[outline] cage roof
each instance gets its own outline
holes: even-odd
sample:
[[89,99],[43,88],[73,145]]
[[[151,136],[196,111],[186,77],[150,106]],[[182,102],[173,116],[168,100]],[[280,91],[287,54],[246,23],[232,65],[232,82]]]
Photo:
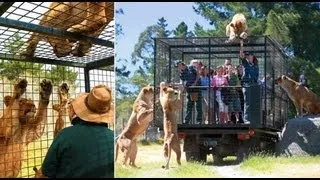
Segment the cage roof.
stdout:
[[[114,18],[114,6],[112,5],[106,7],[108,13],[107,17],[110,17],[110,22],[98,37],[90,37],[75,33],[68,32],[60,29],[47,27],[39,25],[40,20],[46,12],[50,10],[49,6],[53,2],[0,2],[0,52],[0,59],[26,61],[42,63],[65,65],[83,67],[91,67],[95,66],[99,67],[104,66],[109,66],[114,64]],[[34,31],[40,34],[53,36],[61,38],[61,37],[76,40],[88,41],[92,43],[92,46],[87,54],[82,57],[78,57],[71,55],[59,58],[54,54],[52,46],[49,43],[42,40],[38,43],[33,57],[26,57],[19,54],[26,46],[21,46],[18,52],[8,48],[8,43],[11,42],[15,39],[20,38],[21,41],[26,42]],[[79,9],[78,7],[79,12],[88,12],[88,9]]]
[[[225,37],[190,37],[186,38],[157,38],[158,44],[166,47],[171,49],[174,57],[176,53],[179,54],[183,54],[191,57],[197,59],[209,59],[209,54],[211,58],[216,58],[220,59],[229,58],[238,58],[240,49],[240,41],[238,40],[232,43],[224,43],[229,38]],[[248,51],[253,52],[255,56],[260,57],[269,56],[270,51],[273,47],[283,51],[279,45],[274,46],[274,41],[270,37],[266,36],[249,36],[244,43],[244,52]]]

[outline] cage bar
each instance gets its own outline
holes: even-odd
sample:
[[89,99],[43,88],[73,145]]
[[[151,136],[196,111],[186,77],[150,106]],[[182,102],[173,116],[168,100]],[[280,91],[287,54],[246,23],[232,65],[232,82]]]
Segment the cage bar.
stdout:
[[[250,126],[254,126],[260,128],[268,128],[278,130],[282,128],[287,120],[287,106],[288,98],[280,87],[274,85],[273,80],[287,72],[287,58],[282,47],[269,36],[250,36],[244,44],[244,52],[250,51],[254,53],[258,60],[259,74],[259,82],[262,82],[260,86],[260,106],[253,107],[253,110],[257,116],[254,121]],[[174,83],[180,83],[179,72],[175,69],[171,69],[177,61],[182,61],[188,64],[191,59],[198,59],[205,65],[214,68],[224,63],[225,59],[231,58],[233,66],[239,65],[239,54],[240,46],[239,42],[226,44],[227,37],[191,37],[189,38],[159,38],[155,39],[154,82],[155,88],[157,93],[160,82],[168,80]],[[155,103],[155,118],[154,125],[162,128],[163,114],[160,104]],[[186,92],[184,92],[183,109],[179,112],[178,127],[187,126],[183,124],[186,116]],[[208,123],[197,125],[205,127],[222,126],[226,126],[221,124],[216,124],[216,116],[214,115],[211,120],[212,124]],[[210,83],[209,86],[201,87],[204,89],[213,89]],[[235,87],[240,95],[242,91],[241,87]],[[208,108],[215,107],[210,100]],[[216,97],[215,93],[209,93],[209,97]],[[190,125],[194,126],[195,119],[193,117]],[[198,112],[193,111],[193,116]],[[262,81],[269,78],[268,81]],[[169,58],[165,55],[169,54]],[[249,98],[253,98],[252,94]],[[196,88],[202,88],[200,87],[193,87]],[[243,106],[242,111],[243,114]]]
[[[102,30],[98,36],[89,36],[77,33],[70,32],[65,29],[56,28],[56,26],[62,25],[73,18],[81,18],[81,14],[88,12],[88,9],[81,9],[76,6],[78,14],[68,15],[66,19],[57,24],[51,24],[52,28],[38,24],[47,11],[52,10],[49,6],[52,2],[1,2],[0,5],[0,96],[0,114],[1,116],[5,108],[4,97],[8,95],[12,95],[14,82],[19,78],[25,78],[28,82],[27,90],[22,98],[32,99],[38,109],[39,97],[39,83],[44,79],[48,79],[52,81],[53,89],[47,109],[47,121],[44,125],[44,133],[36,140],[28,144],[23,151],[24,154],[21,168],[17,177],[34,177],[33,167],[40,168],[49,147],[52,142],[55,123],[57,116],[57,112],[53,110],[52,105],[58,103],[58,87],[60,83],[65,82],[70,86],[69,98],[76,98],[80,93],[89,92],[91,88],[99,84],[104,84],[112,89],[113,104],[115,100],[114,59],[114,19],[113,21],[114,8],[113,3],[109,3],[105,8],[107,12],[105,17],[97,14],[100,12],[95,12],[98,19],[103,18],[107,18],[109,22]],[[25,56],[20,54],[25,48],[27,41],[34,32],[35,36],[50,37],[60,39],[64,38],[74,41],[74,47],[76,43],[87,42],[93,44],[88,52],[81,57],[75,56],[71,54],[61,57],[57,57],[52,46],[43,38],[38,42],[33,56]],[[69,118],[65,116],[65,127],[70,126]],[[0,158],[0,166],[5,165]],[[108,127],[114,129],[113,124]],[[85,20],[91,20],[87,16]],[[0,143],[0,148],[4,145]],[[60,13],[66,14],[65,11]]]

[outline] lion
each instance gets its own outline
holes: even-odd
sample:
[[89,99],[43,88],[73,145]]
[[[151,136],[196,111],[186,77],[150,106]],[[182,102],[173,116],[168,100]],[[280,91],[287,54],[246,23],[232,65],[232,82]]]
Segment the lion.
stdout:
[[126,166],[129,158],[129,165],[133,167],[137,167],[135,163],[137,152],[137,144],[136,140],[138,136],[142,134],[147,128],[149,124],[153,119],[153,107],[154,91],[151,86],[147,86],[142,88],[140,92],[133,105],[133,109],[127,125],[121,133],[116,139],[116,161],[117,159],[119,148],[124,154],[124,156],[122,164]]
[[226,36],[230,38],[225,42],[227,43],[232,42],[237,38],[246,39],[248,35],[247,33],[248,27],[246,18],[243,13],[238,13],[233,16],[231,23],[229,23],[226,27]]
[[[66,105],[71,102],[68,97],[69,93],[69,88],[67,84],[68,83],[63,83],[59,86],[58,90],[59,98],[59,104],[54,104],[52,109],[58,112],[58,117],[55,124],[54,135],[54,139],[60,131],[65,127],[65,118],[64,118],[66,115]],[[37,168],[35,165],[33,169],[35,173],[34,179],[35,178],[42,178],[47,177],[42,174],[42,168],[38,169]]]
[[52,86],[51,82],[45,79],[40,83],[40,89],[39,96],[40,94],[38,109],[37,111],[36,108],[32,100],[21,98],[21,97],[25,92],[28,83],[24,78],[18,82],[18,83],[14,85],[14,91],[11,97],[7,96],[5,99],[6,103],[5,104],[6,106],[3,115],[0,119],[1,124],[0,125],[0,177],[13,178],[17,177],[20,171],[23,158],[23,153],[26,146],[31,142],[35,141],[43,134],[44,130],[44,125],[47,120],[47,107],[49,103],[49,99],[52,92]]
[[275,84],[279,85],[280,87],[286,91],[289,97],[292,101],[296,109],[297,114],[298,118],[299,116],[303,116],[303,108],[307,113],[308,114],[319,114],[320,112],[320,100],[318,96],[306,87],[303,86],[299,83],[288,77],[284,75],[280,76],[282,77],[278,77],[275,81]]
[[181,151],[177,130],[177,122],[176,118],[177,110],[181,109],[182,107],[181,88],[180,90],[180,87],[178,91],[170,87],[167,83],[161,81],[160,86],[160,103],[162,107],[164,115],[163,123],[164,133],[164,144],[163,148],[164,152],[164,156],[166,160],[166,165],[161,167],[168,169],[169,169],[169,164],[171,156],[171,150],[172,150],[176,153],[177,157],[177,162],[180,166],[181,164]]
[[[49,9],[44,15],[40,21],[39,25],[55,28],[66,31],[79,33],[83,35],[94,37],[98,37],[107,25],[113,20],[114,14],[113,10],[114,8],[114,2],[53,2],[49,7]],[[75,41],[65,38],[58,37],[40,34],[38,33],[32,33],[32,34],[26,43],[28,47],[20,54],[29,57],[34,55],[38,42],[42,40],[47,41],[53,48],[54,53],[58,57],[63,57],[71,54],[75,56],[81,57],[85,55],[89,50],[93,46],[91,42],[78,41],[74,47]]]

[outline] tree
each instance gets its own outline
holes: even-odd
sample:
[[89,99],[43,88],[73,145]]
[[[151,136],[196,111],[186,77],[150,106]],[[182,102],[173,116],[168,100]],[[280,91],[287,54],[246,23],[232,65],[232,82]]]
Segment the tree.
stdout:
[[[44,69],[44,64],[28,62],[9,60],[4,60],[0,62],[0,76],[6,78],[10,81],[14,81],[21,77],[29,77],[35,80],[39,79],[33,77],[39,77],[39,76],[48,78],[52,81],[54,85],[58,85],[64,81],[69,83],[69,85],[74,85],[76,80],[78,76],[78,73],[68,69],[66,66],[53,66],[49,69]],[[18,33],[15,33],[5,44],[6,50],[11,54],[16,54],[23,45],[24,43]]]
[[[116,20],[116,23],[115,26],[116,24],[115,31],[117,39],[120,35],[123,35],[123,30],[121,24],[119,24]],[[125,14],[124,13],[123,9],[121,7],[120,9],[116,9],[115,12],[116,16],[121,15]]]
[[182,22],[175,28],[177,29],[173,30],[173,33],[175,37],[192,37],[195,35],[190,31],[188,31],[188,26],[184,23],[186,22]]
[[[4,60],[5,61],[0,61],[0,76],[3,77],[7,78],[7,80],[12,81],[16,80],[20,77],[27,74],[38,76],[41,72],[42,66],[44,65],[35,63],[18,61]],[[6,50],[7,50],[9,54],[16,54],[23,45],[24,43],[22,39],[18,33],[14,33],[12,37],[5,42],[4,42]]]

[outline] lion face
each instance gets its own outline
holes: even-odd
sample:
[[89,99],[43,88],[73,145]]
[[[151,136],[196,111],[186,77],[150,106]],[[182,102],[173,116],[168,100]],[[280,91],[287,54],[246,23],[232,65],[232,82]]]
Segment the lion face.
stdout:
[[282,81],[287,79],[287,76],[283,75],[281,76],[276,79],[275,78],[275,83],[276,85],[280,85],[282,82]]
[[162,90],[164,94],[164,97],[166,97],[170,100],[174,100],[178,99],[179,93],[178,91],[170,87],[164,87]]
[[154,97],[154,94],[153,87],[149,86],[145,86],[147,87],[143,87],[142,90],[143,96],[144,98],[149,100],[152,101]]
[[24,125],[26,124],[28,120],[34,118],[36,112],[36,108],[34,102],[32,100],[23,98],[19,100],[19,119],[21,124]]

